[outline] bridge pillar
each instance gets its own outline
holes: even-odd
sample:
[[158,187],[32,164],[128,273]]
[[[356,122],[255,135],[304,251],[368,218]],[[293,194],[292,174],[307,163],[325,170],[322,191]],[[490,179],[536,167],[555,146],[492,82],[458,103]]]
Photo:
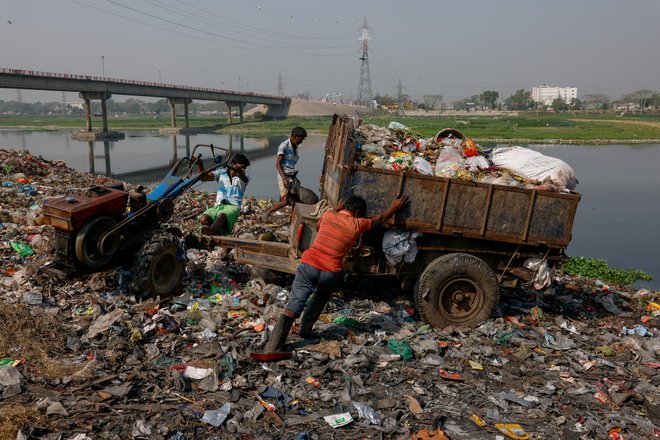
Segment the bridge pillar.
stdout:
[[84,104],[86,116],[86,131],[91,133],[92,131],[92,117],[91,104],[90,99],[86,98],[82,98],[84,99]]
[[172,98],[168,98],[168,103],[170,104],[171,112],[170,110],[171,122],[171,126],[172,128],[176,128],[176,100]]
[[102,132],[107,135],[108,129],[107,108],[107,103],[105,95],[104,94],[101,98],[101,102],[102,124]]
[[[124,133],[116,132],[108,130],[107,101],[112,95],[107,92],[80,92],[79,96],[84,102],[86,118],[85,130],[72,133],[72,138],[77,140],[90,141],[103,139],[110,140],[115,140],[124,139]],[[101,104],[102,128],[101,132],[94,133],[92,125],[92,114],[91,101],[94,100],[100,100]]]
[[243,123],[244,121],[244,116],[243,112],[244,108],[244,104],[243,103],[239,103],[239,110],[240,122]]
[[[162,134],[176,135],[181,134],[196,134],[197,130],[190,129],[189,124],[189,104],[193,100],[189,98],[166,98],[171,108],[170,114],[171,118],[171,126],[167,128],[162,128],[158,131]],[[176,107],[177,104],[183,104],[184,110],[184,127],[178,129],[176,123],[177,118]]]
[[228,123],[231,125],[233,123],[232,110],[232,106],[233,102],[227,101],[225,102],[228,108]]

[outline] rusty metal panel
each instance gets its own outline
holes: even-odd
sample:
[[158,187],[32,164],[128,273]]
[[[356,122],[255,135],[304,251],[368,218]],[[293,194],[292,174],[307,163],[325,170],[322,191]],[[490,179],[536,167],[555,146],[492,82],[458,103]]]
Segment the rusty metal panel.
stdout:
[[350,194],[350,186],[353,162],[355,153],[356,141],[354,135],[354,124],[352,119],[335,115],[333,121],[328,138],[327,138],[324,162],[321,185],[321,197],[327,200],[334,205],[338,203],[340,199],[347,198]]
[[491,234],[515,237],[521,237],[525,230],[525,225],[524,220],[530,204],[530,197],[528,191],[522,191],[500,187],[495,187],[491,201],[490,208],[486,230]]
[[430,230],[437,229],[437,224],[442,214],[442,205],[444,189],[447,184],[445,179],[377,169],[358,167],[353,177],[353,194],[363,197],[368,203],[367,217],[375,216],[389,207],[392,200],[399,195],[408,195],[411,202],[407,207],[396,213],[394,220],[390,222],[411,227]]
[[568,197],[564,195],[553,193],[548,193],[539,191],[535,202],[534,211],[531,220],[528,241],[534,243],[546,243],[567,246],[570,241],[571,237],[572,224],[579,199],[579,195]]
[[399,178],[398,173],[390,172],[383,172],[383,170],[367,170],[366,169],[356,171],[353,176],[352,190],[352,194],[364,198],[367,202],[367,217],[371,217],[376,215],[388,208],[392,200],[396,197],[398,188],[397,185]]
[[488,186],[474,185],[459,181],[454,181],[451,185],[447,198],[447,202],[444,215],[442,231],[450,234],[459,231],[469,232],[480,236],[483,223],[486,215],[488,195]]

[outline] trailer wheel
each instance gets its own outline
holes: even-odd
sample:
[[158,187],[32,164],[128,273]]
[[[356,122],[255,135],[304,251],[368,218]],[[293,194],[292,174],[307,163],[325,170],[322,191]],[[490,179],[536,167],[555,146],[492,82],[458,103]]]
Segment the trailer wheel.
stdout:
[[146,298],[158,295],[165,297],[171,295],[181,283],[185,268],[185,257],[181,255],[183,247],[179,239],[170,232],[159,231],[152,235],[141,245],[137,251],[131,271],[132,275],[130,286],[131,290],[142,298]]
[[499,286],[493,271],[484,261],[472,255],[457,253],[452,253],[440,257],[431,262],[422,273],[415,294],[415,304],[421,319],[435,328],[443,328],[450,325],[475,327],[480,324],[488,318],[499,301]]

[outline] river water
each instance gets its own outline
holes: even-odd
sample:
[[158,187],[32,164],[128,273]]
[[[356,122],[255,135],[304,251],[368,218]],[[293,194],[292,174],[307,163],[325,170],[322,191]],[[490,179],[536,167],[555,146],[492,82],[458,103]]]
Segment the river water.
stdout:
[[[529,147],[546,155],[560,158],[572,166],[579,181],[576,190],[582,194],[573,230],[573,238],[567,251],[569,255],[606,259],[611,266],[621,268],[639,268],[657,277],[650,282],[638,282],[637,286],[660,290],[660,232],[656,229],[660,223],[660,144],[644,145],[529,145]],[[251,160],[252,164],[248,170],[251,180],[247,192],[259,198],[277,198],[276,173],[274,164],[277,147],[285,136],[251,138],[221,134],[201,134],[194,136],[161,136],[151,130],[138,130],[126,131],[126,139],[115,142],[83,142],[71,140],[69,131],[40,131],[0,130],[0,148],[27,149],[33,154],[52,160],[61,159],[74,169],[112,176],[131,183],[154,183],[163,178],[174,159],[189,155],[196,144],[212,144],[225,147],[231,146],[234,152],[244,152]],[[303,185],[318,191],[318,180],[322,166],[325,137],[310,135],[300,148],[299,176]],[[205,183],[199,188],[213,191],[212,183]]]

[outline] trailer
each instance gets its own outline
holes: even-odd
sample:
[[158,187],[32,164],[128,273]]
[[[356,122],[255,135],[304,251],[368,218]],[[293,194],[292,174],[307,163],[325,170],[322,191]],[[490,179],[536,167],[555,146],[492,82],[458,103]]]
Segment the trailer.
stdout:
[[[548,263],[550,268],[557,268],[568,259],[564,252],[569,243],[580,194],[529,189],[432,176],[411,172],[379,169],[361,166],[355,162],[356,147],[355,120],[335,114],[327,140],[321,180],[321,199],[333,206],[353,195],[362,196],[367,202],[367,217],[371,217],[386,209],[395,197],[406,194],[411,202],[382,225],[364,234],[345,259],[345,269],[359,276],[397,276],[405,289],[412,290],[417,311],[424,321],[435,327],[478,325],[490,316],[499,301],[501,287],[517,287],[532,280],[536,273],[523,265],[527,259],[537,259]],[[317,219],[314,206],[298,204],[293,209],[288,243],[265,242],[228,237],[212,237],[216,244],[235,249],[237,261],[282,272],[295,273],[301,255],[315,240]],[[389,264],[382,249],[383,235],[387,228],[418,232],[422,234],[417,240],[418,252],[413,262],[393,266]]]

